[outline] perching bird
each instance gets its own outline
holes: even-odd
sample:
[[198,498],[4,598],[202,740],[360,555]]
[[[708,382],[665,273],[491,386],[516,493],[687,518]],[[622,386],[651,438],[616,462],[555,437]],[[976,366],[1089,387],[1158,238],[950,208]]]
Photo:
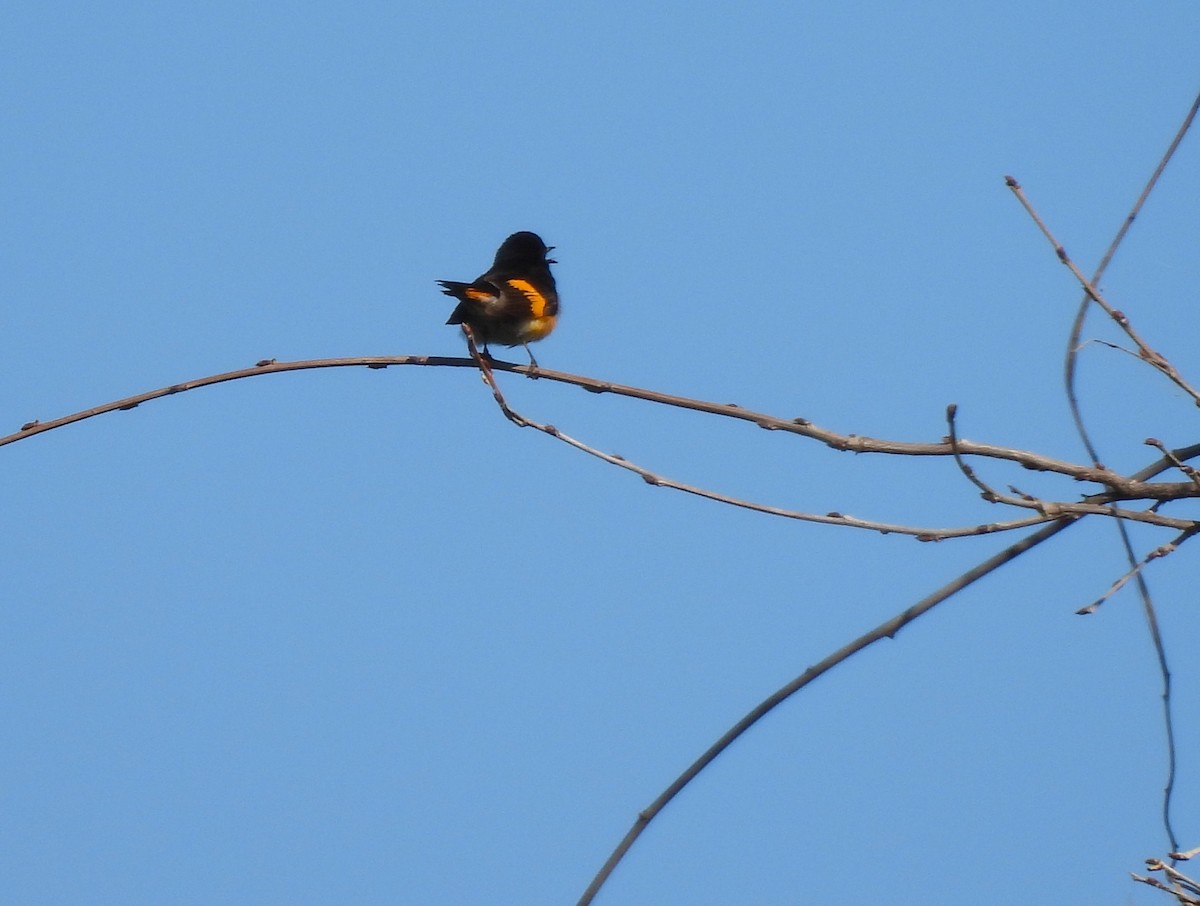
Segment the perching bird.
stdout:
[[547,256],[551,250],[536,233],[524,231],[512,234],[502,243],[489,270],[472,282],[438,281],[445,294],[460,300],[446,324],[467,324],[488,357],[488,343],[496,343],[511,347],[522,345],[529,354],[532,366],[539,367],[527,344],[547,337],[556,325],[559,305],[555,282],[548,265],[558,263]]

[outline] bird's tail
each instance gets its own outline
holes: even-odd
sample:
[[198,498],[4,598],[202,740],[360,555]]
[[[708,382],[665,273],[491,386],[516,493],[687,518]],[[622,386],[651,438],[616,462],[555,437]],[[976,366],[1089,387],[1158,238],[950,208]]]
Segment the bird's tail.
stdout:
[[461,282],[440,280],[436,282],[442,287],[442,292],[446,295],[454,297],[462,300],[467,298],[466,291],[471,284]]

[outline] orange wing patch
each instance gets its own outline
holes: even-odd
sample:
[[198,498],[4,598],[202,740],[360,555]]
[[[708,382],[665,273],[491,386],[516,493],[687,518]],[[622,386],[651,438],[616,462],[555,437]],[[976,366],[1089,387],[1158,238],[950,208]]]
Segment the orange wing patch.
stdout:
[[517,279],[511,279],[506,281],[509,286],[522,293],[530,303],[532,316],[537,319],[544,316],[547,305],[547,300],[532,284],[525,280]]
[[493,299],[495,296],[485,291],[470,287],[469,287],[464,290],[464,295],[469,298],[476,301],[485,301]]

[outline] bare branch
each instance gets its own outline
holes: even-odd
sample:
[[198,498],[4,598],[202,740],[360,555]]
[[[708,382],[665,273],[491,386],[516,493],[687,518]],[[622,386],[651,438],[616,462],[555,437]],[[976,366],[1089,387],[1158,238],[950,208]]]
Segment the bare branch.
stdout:
[[903,628],[953,595],[1013,559],[1060,532],[1075,522],[1075,518],[1064,518],[1050,524],[1003,550],[827,657],[778,690],[752,710],[728,731],[679,776],[652,804],[639,814],[633,825],[592,881],[578,902],[579,906],[587,906],[643,831],[665,806],[736,739],[777,706],[816,679],[860,651],[884,638],[892,638]]
[[1053,247],[1059,259],[1073,274],[1091,300],[1101,307],[1135,344],[1139,351],[1139,357],[1166,376],[1181,389],[1193,398],[1196,405],[1200,406],[1200,391],[1193,388],[1164,356],[1150,348],[1133,326],[1126,315],[1111,305],[1099,292],[1088,278],[1078,268],[1026,197],[1019,183],[1012,176],[1006,176],[1006,183]]
[[1144,442],[1145,445],[1151,446],[1159,450],[1162,455],[1171,462],[1173,466],[1195,483],[1200,487],[1200,471],[1182,462],[1156,438],[1147,438]]
[[954,460],[959,469],[966,478],[981,491],[982,498],[990,502],[995,502],[1001,499],[1001,495],[979,478],[977,476],[973,468],[964,461],[960,447],[956,426],[957,404],[950,404],[946,411],[946,417],[951,447]]
[[1200,531],[1200,526],[1191,530],[1186,530],[1170,542],[1155,549],[1114,582],[1104,594],[1087,606],[1076,611],[1077,614],[1084,615],[1095,612],[1102,604],[1114,595],[1130,581],[1141,574],[1143,569],[1152,561],[1168,555]]
[[[959,447],[956,426],[957,406],[953,403],[946,409],[950,444],[960,471],[981,491],[982,498],[989,502],[1036,510],[1041,515],[1056,518],[1063,515],[1101,515],[1164,526],[1169,525],[1155,511],[1136,511],[1109,506],[1101,501],[1116,499],[1115,495],[1106,494],[1096,495],[1081,503],[1066,503],[1046,501],[1013,489],[1016,496],[1002,494],[978,478],[973,468],[964,462],[958,451]],[[1181,529],[1186,535],[1200,527],[1200,523],[1190,520],[1173,519],[1169,527]]]
[[[841,434],[818,427],[806,419],[782,419],[732,404],[722,404],[670,395],[573,374],[491,360],[490,371],[505,371],[578,386],[591,392],[608,393],[749,422],[766,429],[787,432],[816,440],[837,451],[914,456],[954,456],[955,450],[948,440],[938,443],[915,443],[877,439],[855,434]],[[199,378],[128,397],[45,422],[29,421],[17,432],[0,438],[0,447],[113,411],[131,410],[142,403],[181,392],[250,377],[292,371],[357,366],[380,370],[392,366],[479,367],[472,358],[412,355],[408,356],[373,356],[280,362],[269,358],[249,368]],[[1107,500],[1161,500],[1200,496],[1200,488],[1190,483],[1151,483],[1132,477],[1124,477],[1100,464],[1089,467],[1062,461],[1018,449],[978,443],[959,438],[956,445],[959,456],[979,456],[1012,462],[1031,470],[1057,473],[1073,479],[1099,484],[1111,490]],[[1185,528],[1180,521],[1158,522],[1151,518],[1131,517],[1178,529]],[[1180,459],[1191,458],[1190,447],[1176,452]],[[966,534],[979,534],[996,530],[973,527]],[[1114,513],[1092,509],[1079,511],[1110,516]]]
[[510,406],[495,380],[491,362],[479,353],[469,327],[464,326],[469,349],[504,416],[519,427],[533,428],[603,461],[636,474],[652,486],[670,488],[717,502],[762,513],[800,521],[872,530],[884,534],[899,534],[913,536],[922,541],[935,541],[993,533],[1034,526],[1061,517],[1042,514],[1034,517],[1002,523],[991,523],[959,528],[934,529],[866,520],[840,513],[814,514],[756,503],[676,481],[634,463],[620,455],[605,453],[565,433],[556,427],[536,421],[516,411]]

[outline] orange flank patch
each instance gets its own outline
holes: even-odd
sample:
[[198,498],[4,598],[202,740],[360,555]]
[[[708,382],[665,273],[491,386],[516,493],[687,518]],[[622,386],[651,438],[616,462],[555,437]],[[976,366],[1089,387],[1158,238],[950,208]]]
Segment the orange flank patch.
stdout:
[[[508,285],[522,293],[530,303],[532,316],[537,319],[542,319],[547,305],[545,297],[529,282],[521,279],[511,279],[506,281]],[[553,328],[553,317],[548,319],[549,325],[543,332],[539,334],[539,338],[549,333]]]
[[529,342],[542,339],[550,334],[554,329],[556,322],[556,316],[551,315],[536,318],[527,324],[523,331],[525,342]]
[[469,287],[464,290],[464,295],[471,299],[479,301],[485,301],[494,298],[493,295],[485,291]]

